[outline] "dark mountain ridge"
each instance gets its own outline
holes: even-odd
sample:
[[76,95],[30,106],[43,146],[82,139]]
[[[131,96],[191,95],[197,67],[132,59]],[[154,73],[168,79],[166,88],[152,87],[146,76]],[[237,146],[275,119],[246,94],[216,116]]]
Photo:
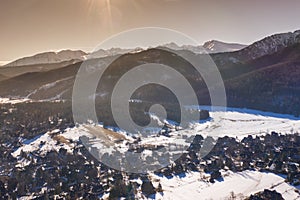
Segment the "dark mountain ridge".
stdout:
[[245,63],[259,58],[266,55],[270,55],[282,50],[287,47],[300,43],[300,30],[296,30],[298,31],[293,32],[277,34],[272,35],[262,39],[238,51],[233,52],[221,53],[212,54],[212,56],[214,60],[217,64],[218,66],[222,65],[226,65],[234,63]]

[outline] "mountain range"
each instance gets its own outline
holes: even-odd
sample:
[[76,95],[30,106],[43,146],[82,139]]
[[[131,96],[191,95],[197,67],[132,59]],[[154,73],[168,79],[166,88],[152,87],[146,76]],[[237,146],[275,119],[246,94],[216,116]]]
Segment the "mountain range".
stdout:
[[[185,50],[190,51],[197,54],[208,53],[212,54],[219,53],[228,53],[227,57],[231,60],[226,62],[238,62],[242,60],[246,60],[255,59],[264,55],[271,54],[276,52],[286,47],[299,42],[300,29],[298,31],[286,33],[276,34],[265,38],[250,45],[246,45],[235,43],[227,43],[215,40],[213,40],[206,42],[201,46],[185,45],[180,46],[175,43],[171,43],[165,44],[160,47],[164,48],[168,48],[174,50]],[[12,67],[32,65],[39,64],[50,64],[73,60],[82,61],[87,59],[96,58],[101,58],[109,56],[113,56],[127,53],[132,52],[132,53],[141,51],[146,49],[139,48],[131,49],[114,48],[109,49],[100,49],[96,51],[91,53],[87,53],[80,50],[65,50],[57,52],[48,52],[37,54],[33,56],[26,57],[18,59],[3,66]],[[234,53],[239,50],[238,54]]]
[[[117,48],[105,49],[99,49],[91,53],[87,53],[80,50],[65,50],[57,52],[46,52],[37,54],[32,56],[21,58],[2,66],[8,67],[12,67],[25,66],[39,64],[51,64],[58,63],[66,61],[75,60],[80,61],[88,59],[97,58],[101,58],[109,56],[122,55],[120,54],[139,52],[145,49],[139,47],[132,49]],[[188,45],[178,46],[177,44],[173,43],[162,45],[162,47],[168,48],[174,50],[188,50],[198,54],[203,53],[229,52],[239,50],[246,47],[247,45],[236,44],[228,43],[227,43],[214,40],[206,42],[203,46],[196,46]]]
[[[296,31],[292,33],[282,33],[269,36],[246,47],[238,51],[210,54],[219,69],[225,84],[227,95],[228,105],[238,107],[254,108],[264,110],[299,115],[297,105],[300,105],[300,72],[299,68],[300,58],[300,31]],[[71,99],[72,87],[76,74],[82,62],[74,59],[71,63],[64,62],[52,69],[49,65],[39,64],[33,66],[43,69],[45,65],[47,70],[37,71],[28,71],[23,74],[19,73],[15,76],[9,73],[14,67],[0,69],[0,74],[11,78],[5,78],[0,85],[0,97],[14,96],[25,97],[38,100],[45,99]],[[128,70],[133,66],[142,62],[148,62],[152,60],[156,60],[160,63],[177,65],[178,71],[184,66],[188,67],[189,64],[179,58],[177,63],[173,61],[176,58],[171,53],[159,48],[143,50],[139,49],[137,51],[121,56],[116,63],[112,65],[111,72],[116,77],[121,76],[125,69]],[[195,85],[203,85],[196,91],[201,104],[209,104],[210,100],[203,80],[195,80],[193,71],[186,70],[187,77]],[[195,58],[203,56],[186,49],[176,49],[174,44],[164,46],[167,48],[172,48],[176,51],[184,51],[186,55]],[[98,93],[108,93],[112,83],[115,83],[116,79],[109,79],[103,86],[103,91],[98,91]],[[145,95],[156,101],[153,88],[148,91],[138,97]],[[99,58],[96,56],[85,62],[96,63],[106,57]],[[109,55],[114,55],[121,49],[114,49],[114,53]],[[167,95],[164,99],[171,99]],[[79,55],[87,55],[83,53]],[[48,85],[52,87],[45,87]]]

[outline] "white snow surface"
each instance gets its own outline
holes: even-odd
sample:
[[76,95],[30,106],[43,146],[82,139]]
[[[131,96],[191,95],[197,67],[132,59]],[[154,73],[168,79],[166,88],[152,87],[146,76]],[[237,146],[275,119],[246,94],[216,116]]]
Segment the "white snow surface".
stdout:
[[[48,152],[52,150],[56,150],[57,152],[61,147],[65,147],[63,148],[70,150],[70,146],[63,143],[64,144],[57,145],[57,141],[54,140],[51,136],[51,134],[57,131],[58,133],[59,131],[60,130],[55,130],[50,132],[42,135],[37,136],[31,140],[27,140],[23,142],[23,146],[19,148],[14,152],[11,154],[15,157],[17,157],[20,155],[21,151],[25,152],[29,152],[38,151],[41,155],[45,155]],[[45,143],[43,146],[42,143],[45,142]]]
[[24,98],[23,99],[17,98],[16,99],[12,98],[0,98],[0,104],[14,104],[28,102],[30,101],[30,99]]
[[226,111],[218,111],[216,108],[216,111],[211,111],[209,107],[203,106],[199,108],[210,110],[210,115],[211,119],[199,124],[194,125],[193,129],[203,135],[210,136],[222,137],[227,136],[232,137],[236,137],[241,139],[250,135],[254,136],[257,135],[265,135],[274,131],[278,133],[285,134],[300,132],[300,119],[290,115],[279,114],[248,109],[230,108],[226,108]]
[[17,97],[19,98],[11,97],[13,98],[1,98],[0,96],[0,105],[3,104],[17,104],[29,102],[59,102],[64,101],[61,98],[61,96],[68,90],[64,90],[66,91],[63,91],[59,94],[53,97],[47,99],[39,100],[35,100],[27,98],[27,97],[21,98]]
[[282,194],[283,198],[287,200],[295,200],[300,198],[300,194],[296,192],[296,188],[284,182],[285,178],[271,173],[264,173],[256,171],[251,171],[247,170],[242,172],[234,173],[230,171],[223,171],[222,174],[224,180],[211,183],[205,180],[205,176],[210,176],[199,172],[193,172],[186,174],[184,178],[176,177],[169,179],[165,177],[159,177],[153,174],[151,178],[159,180],[164,191],[163,194],[157,194],[155,199],[174,200],[190,200],[194,199],[209,200],[224,200],[229,198],[231,191],[238,197],[235,199],[244,199],[252,194],[262,191],[265,189],[274,190]]

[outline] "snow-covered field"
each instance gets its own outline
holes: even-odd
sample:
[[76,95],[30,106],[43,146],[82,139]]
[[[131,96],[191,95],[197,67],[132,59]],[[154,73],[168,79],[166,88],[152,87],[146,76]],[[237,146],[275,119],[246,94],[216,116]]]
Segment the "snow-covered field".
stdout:
[[[264,135],[273,131],[275,131],[278,133],[286,134],[300,132],[300,119],[290,115],[279,114],[248,109],[228,108],[227,107],[226,112],[222,111],[210,111],[211,120],[209,120],[204,123],[196,124],[193,129],[203,135],[212,136],[216,136],[221,137],[226,136],[242,138],[246,137],[249,135]],[[202,109],[209,109],[209,107],[202,107]]]
[[[56,141],[63,139],[71,139],[75,141],[78,141],[80,136],[85,135],[80,132],[80,129],[74,128],[73,129],[69,129],[64,133],[60,134],[55,137],[53,137],[53,135],[58,133],[61,131],[58,129],[54,130],[38,136],[30,140],[27,140],[23,141],[23,146],[19,148],[14,152],[13,151],[12,156],[17,157],[20,155],[21,151],[26,152],[30,152],[37,151],[40,155],[44,155],[48,152],[52,150],[59,151],[60,148],[63,148],[70,152],[71,152],[74,145],[73,143],[65,142],[59,142],[59,145],[57,144],[58,142]],[[63,136],[61,137],[58,136]]]
[[198,172],[189,173],[183,178],[178,177],[174,177],[170,179],[163,177],[159,177],[155,175],[152,175],[153,179],[157,179],[160,180],[162,187],[164,191],[163,195],[159,194],[156,195],[156,199],[173,200],[189,200],[194,199],[209,200],[211,199],[216,200],[220,200],[229,199],[232,191],[237,198],[237,200],[244,199],[252,194],[262,191],[265,189],[275,190],[282,194],[283,198],[287,200],[293,200],[300,199],[300,195],[296,192],[296,188],[291,186],[284,182],[284,178],[279,176],[272,173],[264,173],[256,171],[251,171],[247,170],[242,172],[236,173],[230,172],[232,171],[222,172],[224,180],[217,182],[213,184],[202,180],[205,175]]
[[[284,182],[284,178],[271,173],[264,173],[256,171],[246,171],[239,173],[228,172],[222,171],[224,180],[213,184],[205,180],[204,176],[208,176],[202,173],[189,173],[184,177],[174,177],[170,179],[152,174],[152,178],[160,180],[164,191],[163,195],[157,194],[155,199],[168,199],[172,200],[195,199],[225,199],[229,197],[232,192],[241,199],[243,195],[248,196],[257,192],[267,189],[275,190],[283,195],[284,198],[288,200],[300,199],[299,193],[296,192],[297,189]],[[275,131],[279,133],[286,134],[300,132],[300,120],[292,116],[269,113],[252,110],[240,109],[235,109],[231,108],[225,112],[221,111],[214,111],[210,112],[211,119],[199,124],[195,124],[193,128],[186,133],[189,134],[199,134],[209,136],[229,136],[241,139],[249,135],[262,135]],[[66,142],[61,142],[57,146],[57,139],[71,139],[75,141],[79,140],[79,136],[87,135],[86,130],[82,127],[78,128],[67,129],[63,134],[58,130],[41,135],[31,140],[23,141],[23,146],[16,150],[12,156],[19,158],[21,150],[26,152],[37,151],[42,155],[51,150],[58,150],[62,147],[71,152],[74,144]],[[164,143],[168,142],[166,136],[160,136],[147,140],[157,143]],[[27,165],[29,161],[23,159],[18,161],[20,167]],[[59,133],[57,138],[51,137],[55,132]]]
[[[201,123],[194,124],[191,130],[182,132],[181,134],[193,135],[200,134],[204,136],[215,136],[219,137],[228,136],[241,139],[250,135],[254,136],[257,135],[264,135],[273,131],[283,134],[287,134],[300,132],[300,119],[294,118],[293,116],[262,112],[253,110],[239,109],[229,109],[225,112],[221,111],[210,112],[211,119]],[[43,151],[60,148],[61,147],[55,145],[56,141],[50,136],[54,132],[50,132],[37,137],[29,142],[27,142],[14,153],[16,157],[22,148],[23,151],[32,151],[36,150]],[[71,139],[74,141],[78,141],[80,136],[85,135],[89,137],[90,135],[88,130],[83,127],[68,129],[63,133],[58,134],[66,139]],[[162,136],[157,137],[147,138],[141,143],[150,142],[150,143],[161,144],[168,142],[168,137]],[[63,148],[70,149],[69,145],[62,143]],[[174,141],[174,138],[169,138],[170,142]],[[41,148],[40,143],[46,142]],[[124,134],[124,132],[120,132],[120,134]]]

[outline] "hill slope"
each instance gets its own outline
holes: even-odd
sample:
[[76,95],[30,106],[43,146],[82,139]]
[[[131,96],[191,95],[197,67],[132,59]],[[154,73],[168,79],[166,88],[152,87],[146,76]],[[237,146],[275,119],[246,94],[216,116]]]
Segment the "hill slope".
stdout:
[[84,56],[88,55],[84,52],[79,50],[75,51],[69,50],[62,50],[64,51],[56,52],[48,52],[37,54],[33,56],[22,58],[7,64],[6,67],[11,67],[22,66],[40,64],[44,64],[59,63],[65,61],[74,60],[83,60],[84,58]]

